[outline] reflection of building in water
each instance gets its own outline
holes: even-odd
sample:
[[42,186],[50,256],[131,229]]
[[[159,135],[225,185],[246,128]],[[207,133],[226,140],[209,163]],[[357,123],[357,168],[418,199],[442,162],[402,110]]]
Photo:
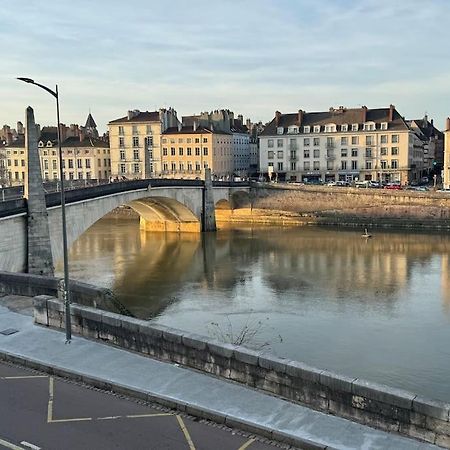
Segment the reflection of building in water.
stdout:
[[443,253],[441,256],[441,294],[444,310],[448,313],[450,313],[450,258],[448,253]]

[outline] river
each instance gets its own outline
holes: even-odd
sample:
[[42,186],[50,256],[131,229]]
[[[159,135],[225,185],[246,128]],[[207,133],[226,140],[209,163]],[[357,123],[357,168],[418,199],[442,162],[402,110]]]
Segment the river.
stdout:
[[247,346],[308,363],[314,366],[398,387],[433,398],[450,401],[450,256],[450,235],[375,230],[371,239],[361,238],[361,230],[330,229],[310,227],[286,228],[252,228],[243,226],[207,235],[141,232],[135,220],[103,219],[90,228],[72,247],[70,253],[70,270],[72,278],[113,289],[123,303],[138,317],[196,333],[227,339],[242,339]]

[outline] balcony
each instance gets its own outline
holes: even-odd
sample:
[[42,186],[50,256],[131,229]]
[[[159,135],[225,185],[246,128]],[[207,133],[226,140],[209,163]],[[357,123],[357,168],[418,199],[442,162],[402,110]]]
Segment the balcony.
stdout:
[[298,157],[296,153],[295,152],[291,152],[289,157],[289,161],[298,161]]

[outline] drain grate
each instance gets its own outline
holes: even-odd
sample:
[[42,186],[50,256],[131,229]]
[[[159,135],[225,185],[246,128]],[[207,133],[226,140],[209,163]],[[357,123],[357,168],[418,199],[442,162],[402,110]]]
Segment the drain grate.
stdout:
[[6,335],[11,335],[17,333],[19,330],[11,328],[10,328],[0,331],[0,334],[4,335],[8,336]]

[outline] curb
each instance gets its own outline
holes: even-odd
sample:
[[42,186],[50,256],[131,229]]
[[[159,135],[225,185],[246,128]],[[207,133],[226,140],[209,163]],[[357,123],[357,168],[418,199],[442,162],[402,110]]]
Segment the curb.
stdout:
[[197,417],[255,434],[286,444],[298,447],[305,450],[338,450],[337,448],[325,445],[322,443],[290,434],[270,429],[270,428],[216,411],[196,405],[192,405],[173,398],[158,394],[153,393],[150,391],[144,391],[122,384],[104,380],[99,378],[38,361],[0,350],[0,361],[9,362],[46,373],[50,375],[55,375],[75,381],[81,382],[100,389],[158,404]]

